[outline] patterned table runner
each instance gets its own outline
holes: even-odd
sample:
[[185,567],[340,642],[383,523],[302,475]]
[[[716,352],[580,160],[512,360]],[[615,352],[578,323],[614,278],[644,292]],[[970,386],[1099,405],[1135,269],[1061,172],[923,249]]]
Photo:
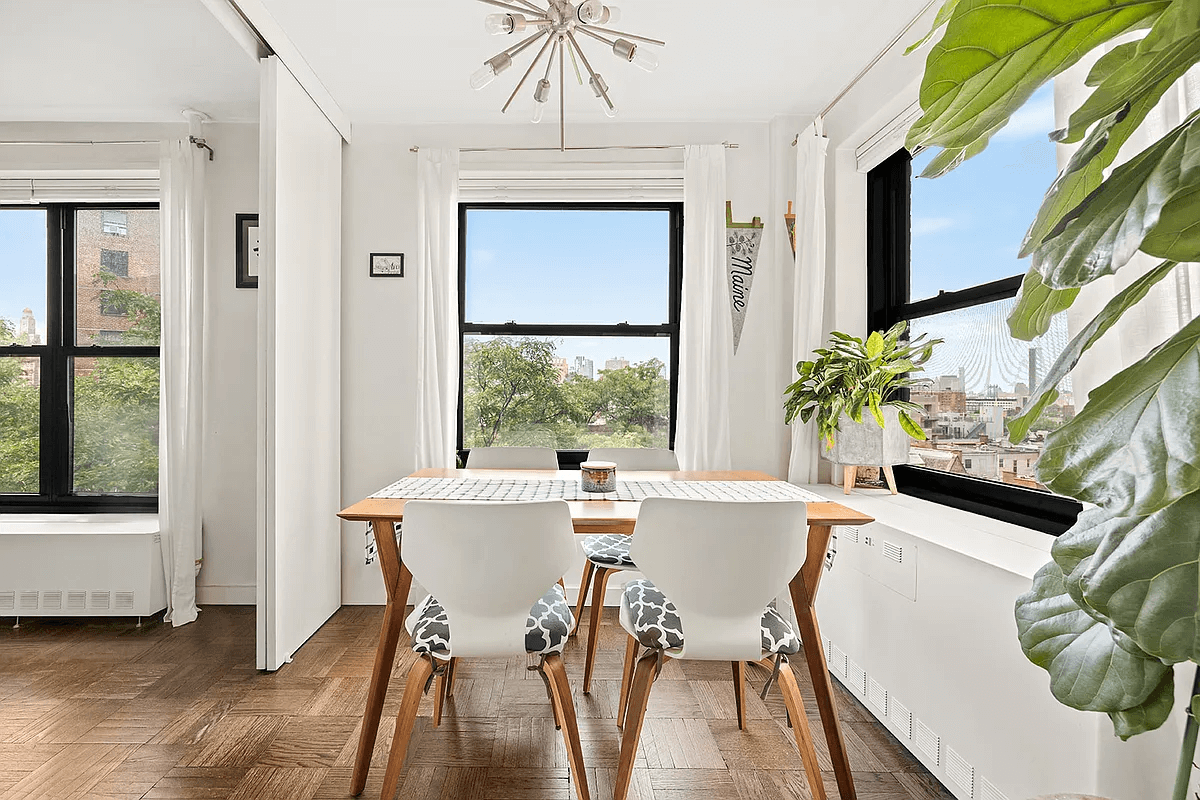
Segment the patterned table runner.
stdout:
[[371,498],[495,501],[529,501],[559,499],[571,501],[605,500],[612,501],[639,501],[651,497],[739,501],[802,500],[808,502],[824,502],[825,498],[784,481],[707,481],[621,480],[618,474],[617,488],[614,492],[598,493],[584,492],[579,480],[498,478],[404,478],[374,494]]

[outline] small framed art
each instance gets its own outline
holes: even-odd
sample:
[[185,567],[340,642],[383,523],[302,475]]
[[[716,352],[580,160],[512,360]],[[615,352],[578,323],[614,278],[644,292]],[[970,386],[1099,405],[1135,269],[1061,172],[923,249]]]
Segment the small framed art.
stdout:
[[258,222],[259,218],[257,214],[236,214],[236,267],[235,284],[236,288],[258,288],[260,243]]
[[404,253],[371,253],[370,258],[370,277],[404,277]]

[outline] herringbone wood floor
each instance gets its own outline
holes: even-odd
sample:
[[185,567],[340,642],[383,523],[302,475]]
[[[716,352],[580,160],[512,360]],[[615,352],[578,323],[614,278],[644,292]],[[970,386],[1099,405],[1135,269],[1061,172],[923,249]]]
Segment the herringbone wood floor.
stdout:
[[[137,629],[131,620],[23,620],[19,632],[0,622],[0,795],[1,799],[276,798],[345,798],[382,612],[378,607],[344,607],[277,674],[254,670],[254,610],[246,607],[208,607],[197,623],[175,630],[156,622]],[[631,796],[644,800],[787,800],[811,797],[776,688],[764,702],[748,690],[748,730],[738,731],[728,664],[668,661],[651,697]],[[439,729],[430,727],[431,699],[424,700],[399,795],[406,800],[536,800],[573,797],[562,737],[556,732],[543,681],[520,658],[507,661],[462,662],[447,717]],[[611,610],[605,620],[592,695],[582,695],[583,637],[574,639],[567,655],[593,798],[611,799],[620,735],[614,723],[624,639]],[[848,693],[840,692],[843,727],[862,800],[949,800],[950,796]],[[377,798],[396,708],[412,653],[401,647],[365,797]],[[806,697],[820,756],[826,758],[811,691]],[[757,691],[768,672],[751,666],[750,681]],[[832,799],[838,796],[831,771],[824,781]],[[808,678],[801,658],[796,671],[804,689]]]

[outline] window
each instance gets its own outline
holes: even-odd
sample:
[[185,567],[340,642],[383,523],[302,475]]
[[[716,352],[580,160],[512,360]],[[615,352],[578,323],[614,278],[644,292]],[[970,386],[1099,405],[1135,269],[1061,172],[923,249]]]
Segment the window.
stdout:
[[592,447],[673,447],[674,435],[682,241],[682,204],[464,204],[460,205],[460,324],[462,360],[459,449],[484,446],[529,445],[556,447],[562,466],[577,464]]
[[[149,511],[157,508],[159,416],[159,212],[155,206],[124,206],[118,209],[58,204],[17,208],[0,207],[0,502],[7,510],[64,511]],[[118,252],[101,247],[117,220],[129,247]]]
[[120,236],[124,237],[127,236],[127,229],[128,219],[127,212],[119,210],[101,210],[100,215],[101,232],[105,234]]
[[100,261],[101,269],[104,273],[117,277],[128,277],[129,253],[124,251],[118,251],[102,249],[100,253]]
[[[929,441],[913,443],[909,464],[895,469],[901,491],[1051,533],[1061,533],[1073,524],[1081,505],[1048,492],[1035,478],[1035,466],[1048,435],[1075,415],[1069,378],[1061,385],[1059,402],[1043,414],[1024,441],[1010,442],[1007,422],[1021,413],[1039,380],[1068,342],[1065,318],[1058,316],[1047,333],[1030,343],[1011,338],[1006,323],[1028,264],[1017,257],[1022,239],[1057,171],[1055,149],[1044,134],[1053,127],[1051,94],[1048,88],[1037,93],[982,153],[936,181],[916,177],[935,153],[898,152],[868,174],[868,324],[872,330],[885,329],[899,320],[909,320],[911,334],[945,339],[910,392],[910,399],[926,410],[920,421]],[[1014,463],[1011,472],[1003,470],[1007,459]]]

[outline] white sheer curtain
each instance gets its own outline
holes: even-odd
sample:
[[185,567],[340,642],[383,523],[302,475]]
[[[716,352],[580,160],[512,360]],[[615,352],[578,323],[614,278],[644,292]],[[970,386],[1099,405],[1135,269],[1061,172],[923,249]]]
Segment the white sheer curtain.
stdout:
[[[797,163],[796,182],[796,257],[794,273],[792,371],[790,381],[795,380],[794,363],[800,360],[810,358],[812,351],[822,345],[825,333],[823,316],[826,272],[826,244],[825,183],[827,139],[823,134],[823,121],[819,118],[799,135],[796,146]],[[804,425],[797,419],[791,426],[791,448],[787,480],[797,484],[817,483],[819,462],[818,437],[815,423]]]
[[201,503],[204,255],[204,205],[205,157],[185,138],[163,142],[160,167],[161,193],[161,316],[159,490],[159,515],[168,606],[164,619],[179,627],[197,619],[196,578],[202,563],[202,508]]
[[453,468],[456,464],[456,442],[458,374],[458,298],[457,279],[459,150],[420,150],[418,154],[418,238],[415,276],[418,282],[418,398],[416,468]]
[[686,146],[684,160],[684,241],[677,413],[678,417],[675,448],[683,470],[730,470],[729,385],[733,348],[733,337],[727,274],[725,211],[726,191],[725,149],[723,145]]
[[[1152,349],[1178,331],[1200,312],[1200,265],[1185,263],[1152,288],[1143,300],[1125,313],[1119,323],[1104,335],[1103,340],[1086,353],[1072,372],[1072,387],[1076,408],[1083,406],[1089,392],[1143,357]],[[1147,118],[1142,127],[1123,148],[1115,164],[1124,162],[1182,123],[1185,118],[1200,107],[1200,70],[1194,68],[1168,92]],[[1104,277],[1085,287],[1067,314],[1069,332],[1072,336],[1093,319],[1109,300],[1162,260],[1140,253],[1114,275]],[[1058,127],[1065,126],[1069,114],[1083,102],[1093,89],[1084,85],[1084,80],[1091,63],[1074,67],[1055,81],[1055,106]],[[1063,168],[1075,148],[1059,147],[1059,167]]]

